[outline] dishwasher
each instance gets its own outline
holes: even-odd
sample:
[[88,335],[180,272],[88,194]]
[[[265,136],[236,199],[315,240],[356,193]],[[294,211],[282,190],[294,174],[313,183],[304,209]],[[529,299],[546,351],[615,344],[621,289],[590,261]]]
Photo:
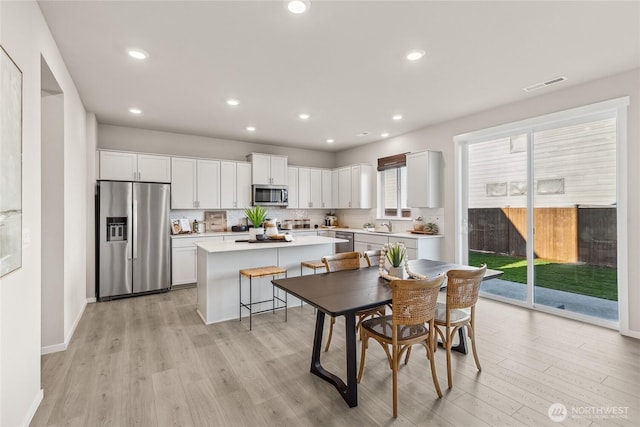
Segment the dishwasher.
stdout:
[[348,242],[336,243],[335,246],[335,253],[354,252],[354,232],[335,231],[335,238],[343,239],[348,240]]

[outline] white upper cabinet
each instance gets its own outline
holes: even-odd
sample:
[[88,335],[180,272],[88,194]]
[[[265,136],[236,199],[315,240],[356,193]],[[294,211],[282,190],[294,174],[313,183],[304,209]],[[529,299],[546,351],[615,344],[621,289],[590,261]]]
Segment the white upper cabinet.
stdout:
[[197,160],[197,207],[201,209],[209,209],[220,208],[220,161],[214,160]]
[[[333,206],[333,208],[347,208],[368,209],[372,207],[372,166],[363,164],[361,165],[355,165],[344,167],[337,169],[337,175],[338,183],[337,187],[338,199],[338,204]],[[333,185],[334,190],[337,186]]]
[[104,151],[100,151],[100,179],[105,180],[135,181],[156,182],[171,182],[171,162],[169,157],[153,155],[124,152]]
[[321,184],[322,189],[321,192],[322,196],[321,200],[322,208],[329,209],[333,208],[332,193],[333,189],[332,184],[332,171],[324,169],[321,172],[322,186]]
[[220,207],[226,209],[243,209],[251,205],[251,164],[246,162],[224,161],[220,161]]
[[442,153],[438,151],[423,151],[421,152],[411,153],[406,155],[407,174],[407,203],[409,207],[418,208],[437,208],[442,207]]
[[138,174],[138,181],[151,182],[163,182],[167,183],[171,182],[171,164],[170,157],[142,154],[138,154],[137,164]]
[[[236,165],[236,185],[237,197],[236,208],[245,209],[243,208],[251,207],[251,187],[252,183],[251,178],[251,164],[246,162],[238,162]],[[221,181],[221,187],[225,184]]]
[[291,208],[296,209],[299,207],[298,198],[298,183],[299,179],[298,176],[299,168],[295,167],[288,167],[288,203],[287,208]]
[[247,157],[252,164],[252,184],[271,185],[287,185],[288,171],[288,161],[286,156],[269,155],[253,153]]
[[338,169],[331,170],[331,196],[332,208],[340,208],[339,201],[339,174]]
[[196,173],[197,163],[196,159],[186,158],[178,158],[174,157],[171,159],[172,167],[171,196],[171,209],[192,209],[196,207],[197,197],[196,198],[197,177]]
[[347,208],[351,208],[351,167],[345,167],[337,169],[338,179],[338,205],[333,207],[341,208],[342,209]]
[[303,168],[301,166],[298,170],[298,208],[323,208],[322,203],[322,170],[313,168]]
[[361,164],[363,165],[357,165],[351,166],[351,208],[368,209],[372,208],[372,184],[373,170],[371,165]]
[[173,157],[171,161],[173,171],[171,184],[171,209],[191,209],[195,208],[204,209],[211,209],[220,208],[220,161],[214,160],[205,160],[185,158],[179,158]]

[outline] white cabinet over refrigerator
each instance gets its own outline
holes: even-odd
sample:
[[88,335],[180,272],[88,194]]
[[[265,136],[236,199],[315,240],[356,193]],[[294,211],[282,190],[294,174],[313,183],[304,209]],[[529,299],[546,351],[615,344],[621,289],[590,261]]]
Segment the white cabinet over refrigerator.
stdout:
[[101,150],[99,152],[99,175],[101,180],[135,181],[150,182],[161,182],[166,183],[171,182],[171,162],[169,157],[147,154],[142,154],[127,152],[121,152]]

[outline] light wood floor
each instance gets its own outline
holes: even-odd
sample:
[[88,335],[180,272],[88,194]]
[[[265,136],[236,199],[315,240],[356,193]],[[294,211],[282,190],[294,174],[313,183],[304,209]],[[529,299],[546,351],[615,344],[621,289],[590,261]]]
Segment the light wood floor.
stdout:
[[[546,414],[551,403],[563,403],[571,413],[572,408],[628,407],[627,418],[569,418],[562,424],[579,426],[640,425],[640,341],[621,337],[617,332],[487,300],[479,301],[477,338],[483,371],[477,374],[472,355],[454,354],[454,388],[446,392],[446,364],[443,350],[436,352],[439,380],[446,395],[438,400],[423,350],[416,349],[409,364],[401,368],[399,377],[400,417],[392,419],[391,374],[380,346],[371,342],[363,379],[359,389],[359,406],[350,410],[332,386],[309,373],[314,321],[313,308],[290,307],[288,324],[281,313],[256,316],[250,333],[247,322],[232,321],[205,327],[195,312],[196,289],[190,288],[162,294],[88,305],[67,351],[42,356],[42,384],[45,395],[31,426],[356,426],[415,425],[482,426],[557,425]],[[344,377],[344,323],[339,319],[329,353],[323,353],[323,365]]]

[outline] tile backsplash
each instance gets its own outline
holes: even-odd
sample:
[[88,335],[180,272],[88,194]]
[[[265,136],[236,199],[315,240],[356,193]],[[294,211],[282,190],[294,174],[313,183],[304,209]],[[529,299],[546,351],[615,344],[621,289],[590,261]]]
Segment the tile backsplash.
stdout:
[[[314,229],[314,225],[323,226],[325,216],[328,212],[324,210],[306,209],[288,209],[271,206],[268,210],[268,218],[275,218],[279,221],[299,219],[309,219],[310,227]],[[351,228],[362,228],[365,223],[370,222],[378,226],[382,223],[389,221],[376,218],[376,210],[343,209],[334,211],[338,219],[339,226]],[[412,219],[421,216],[425,222],[433,222],[438,225],[441,235],[444,231],[444,209],[440,208],[428,209],[412,209],[412,218],[400,220],[391,220],[393,232],[405,231],[412,228]],[[204,221],[204,210],[171,210],[170,216],[172,220],[186,218],[191,222],[195,219],[199,222]],[[246,217],[243,210],[239,209],[226,210],[227,229],[230,230],[232,225],[246,224]]]
[[[326,214],[325,210],[305,210],[287,209],[275,207],[269,207],[267,218],[275,218],[280,222],[285,220],[304,219],[309,219],[311,229],[316,225],[319,227],[324,224],[324,219]],[[170,216],[171,220],[187,218],[191,223],[194,219],[200,222],[204,221],[204,214],[205,210],[170,210]],[[226,210],[226,215],[227,229],[230,230],[233,225],[246,224],[246,217],[243,210],[239,209]]]

